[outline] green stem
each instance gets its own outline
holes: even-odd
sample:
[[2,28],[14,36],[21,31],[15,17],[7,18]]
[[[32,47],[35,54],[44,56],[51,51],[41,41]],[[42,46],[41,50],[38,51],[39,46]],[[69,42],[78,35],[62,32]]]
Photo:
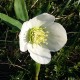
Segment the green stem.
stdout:
[[41,64],[37,63],[35,65],[35,73],[36,71],[35,76],[35,80],[38,80],[39,72],[40,72],[40,68]]
[[37,77],[36,75],[35,80],[38,80],[38,76]]

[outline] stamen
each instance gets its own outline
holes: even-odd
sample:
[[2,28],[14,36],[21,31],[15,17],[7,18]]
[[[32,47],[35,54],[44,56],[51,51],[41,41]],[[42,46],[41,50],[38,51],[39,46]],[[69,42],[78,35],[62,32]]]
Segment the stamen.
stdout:
[[28,35],[28,39],[29,43],[34,44],[42,45],[40,44],[44,43],[46,44],[47,43],[48,31],[45,31],[45,28],[39,27],[34,27],[30,29],[29,28]]

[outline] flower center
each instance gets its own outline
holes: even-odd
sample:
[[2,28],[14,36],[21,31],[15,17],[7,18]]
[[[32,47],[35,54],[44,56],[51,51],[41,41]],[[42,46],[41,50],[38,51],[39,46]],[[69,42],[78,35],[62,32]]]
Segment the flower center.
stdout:
[[47,40],[48,32],[43,30],[46,28],[38,27],[34,27],[30,29],[29,28],[28,35],[28,41],[32,44],[38,44],[39,45],[43,43],[46,43]]

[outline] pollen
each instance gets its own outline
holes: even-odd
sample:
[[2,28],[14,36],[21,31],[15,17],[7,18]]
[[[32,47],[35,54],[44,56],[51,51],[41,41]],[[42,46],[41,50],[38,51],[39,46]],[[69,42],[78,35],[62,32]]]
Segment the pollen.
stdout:
[[34,44],[40,45],[44,43],[47,43],[48,31],[45,31],[45,28],[39,27],[34,27],[30,29],[29,28],[28,35],[27,37],[29,38],[27,38],[29,42],[29,43]]

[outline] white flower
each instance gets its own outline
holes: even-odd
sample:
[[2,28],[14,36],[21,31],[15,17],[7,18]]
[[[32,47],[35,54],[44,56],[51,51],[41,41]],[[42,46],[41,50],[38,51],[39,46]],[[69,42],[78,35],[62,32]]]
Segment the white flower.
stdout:
[[50,51],[54,51],[53,52],[60,50],[65,44],[67,40],[67,35],[65,30],[62,25],[56,22],[54,22],[55,18],[55,17],[47,13],[43,13],[43,14],[37,16],[31,19],[30,20],[23,23],[21,31],[19,35],[20,50],[23,52],[27,51],[28,50],[32,59],[37,62],[41,64],[46,64],[50,62],[51,58],[51,56]]

